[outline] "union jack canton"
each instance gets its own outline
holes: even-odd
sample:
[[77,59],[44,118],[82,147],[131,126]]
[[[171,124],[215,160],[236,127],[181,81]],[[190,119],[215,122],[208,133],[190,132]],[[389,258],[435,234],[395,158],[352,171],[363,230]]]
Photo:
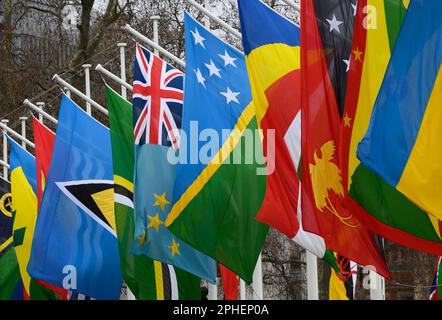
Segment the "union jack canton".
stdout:
[[181,127],[183,104],[183,84],[184,74],[180,71],[171,66],[148,50],[137,43],[134,70],[133,95],[133,117],[135,145],[152,144],[157,144],[171,146],[178,150],[179,142],[179,136],[178,131]]

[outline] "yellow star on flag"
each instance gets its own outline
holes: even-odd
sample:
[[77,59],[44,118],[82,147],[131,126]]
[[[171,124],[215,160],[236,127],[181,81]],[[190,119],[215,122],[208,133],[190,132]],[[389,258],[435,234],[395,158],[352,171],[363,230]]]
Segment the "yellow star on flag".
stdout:
[[139,242],[137,246],[138,248],[145,244],[146,242],[146,231],[143,231],[143,234],[137,238]]
[[154,193],[155,194],[153,194],[156,200],[153,206],[160,206],[163,211],[164,211],[165,206],[171,202],[166,199],[166,192],[165,192],[160,196]]
[[347,113],[345,113],[345,115],[343,119],[344,123],[344,126],[347,127],[351,127],[351,122],[352,118],[349,117]]
[[362,62],[361,55],[362,57],[363,52],[359,51],[358,47],[357,46],[355,50],[353,50],[354,56],[355,61],[359,61]]
[[149,220],[148,228],[154,228],[158,233],[159,226],[165,223],[159,218],[159,214],[158,213],[154,216],[148,216]]
[[180,254],[179,247],[179,243],[175,242],[174,238],[172,238],[172,242],[171,246],[167,247],[171,250],[172,256],[173,258],[175,254],[181,255]]

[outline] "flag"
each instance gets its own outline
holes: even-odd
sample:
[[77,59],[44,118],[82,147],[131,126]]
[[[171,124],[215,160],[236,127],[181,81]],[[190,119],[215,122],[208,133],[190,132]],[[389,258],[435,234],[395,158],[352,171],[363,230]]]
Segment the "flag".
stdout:
[[339,273],[331,267],[331,272],[329,282],[329,300],[354,300],[355,291],[355,284],[357,272],[357,265],[344,257],[343,257],[336,253],[336,260],[339,266]]
[[238,300],[238,290],[239,278],[237,275],[221,264],[219,264],[219,267],[221,275],[224,293],[224,300]]
[[[55,140],[55,134],[35,117],[33,117],[34,140],[35,146],[36,175],[37,196],[38,208],[40,204],[45,185],[45,181],[49,171],[50,162],[52,157],[53,147]],[[53,286],[42,281],[36,280],[38,284],[51,290],[58,294],[59,299],[67,300],[67,290]],[[38,290],[40,286],[34,286],[34,288]],[[36,291],[34,291],[34,295],[36,295]],[[44,290],[39,290],[43,293]]]
[[12,203],[11,188],[10,183],[6,180],[0,177],[0,258],[12,245],[12,216],[13,212]]
[[[348,177],[343,177],[350,187],[349,196],[366,210],[360,212],[363,223],[373,232],[405,246],[435,254],[441,254],[441,245],[439,221],[416,206],[398,191],[383,180],[380,176],[359,162],[356,156],[357,145],[367,130],[374,103],[382,83],[394,45],[406,12],[406,7],[402,0],[363,0],[358,7],[356,19],[347,97],[345,109],[349,119],[350,130],[342,131],[342,145],[343,165],[348,167]],[[366,27],[366,21],[376,22],[376,26]],[[372,8],[365,12],[363,8]],[[376,13],[376,20],[372,19]]]
[[[264,155],[267,159],[267,167],[268,171],[265,197],[261,208],[257,216],[258,220],[268,224],[291,238],[297,234],[299,227],[297,216],[297,206],[299,190],[299,182],[297,175],[300,153],[300,144],[297,140],[300,136],[300,45],[299,28],[259,1],[243,1],[238,1],[245,57],[256,114],[258,125],[263,131],[264,138],[263,145]],[[274,142],[269,134],[271,129],[274,134]],[[320,251],[326,250],[323,245]]]
[[221,41],[185,13],[186,73],[182,132],[187,136],[181,136],[177,171],[172,202],[173,206],[165,224],[176,236],[221,263],[249,283],[268,230],[266,225],[257,221],[255,217],[263,201],[266,183],[265,170],[259,133],[257,127],[244,58],[243,54]]
[[258,220],[265,222],[282,232],[292,237],[295,242],[320,258],[324,258],[332,264],[334,259],[333,253],[326,250],[324,239],[318,235],[305,231],[302,226],[302,215],[299,195],[300,183],[297,172],[300,163],[301,149],[300,66],[300,28],[289,21],[258,0],[240,0],[238,4],[247,66],[254,103],[257,113],[262,113],[261,127],[265,130],[271,129],[275,130],[275,156],[277,160],[275,164],[275,172],[267,176],[268,182],[266,198],[257,216]]
[[341,101],[337,98],[346,87],[343,83],[333,84],[340,81],[339,73],[348,71],[345,67],[339,67],[347,53],[351,49],[352,27],[349,16],[353,16],[351,2],[323,1],[303,0],[301,5],[301,63],[303,67],[301,71],[302,145],[301,173],[303,185],[301,191],[301,201],[303,226],[305,230],[320,235],[325,239],[326,247],[359,264],[372,267],[378,273],[388,278],[390,277],[386,264],[377,247],[372,236],[345,202],[347,192],[342,177],[342,170],[340,152],[340,133],[341,125],[345,126],[346,117],[343,113]]
[[11,146],[10,157],[11,185],[11,192],[13,201],[12,205],[13,209],[13,242],[17,259],[19,265],[21,278],[23,282],[25,293],[30,297],[30,290],[31,278],[27,270],[28,262],[30,258],[32,245],[34,234],[35,223],[37,215],[36,180],[35,158],[12,139],[7,137]]
[[71,100],[63,95],[60,106],[59,117],[52,159],[40,208],[28,270],[33,277],[53,285],[99,299],[119,299],[122,280],[119,267],[118,245],[115,230],[115,219],[113,209],[113,173],[109,130],[84,112]]
[[37,187],[37,192],[38,204],[40,205],[45,185],[45,184],[51,161],[53,149],[55,141],[55,134],[48,128],[40,122],[39,122],[37,118],[33,117],[34,138],[35,146],[36,169]]
[[[442,23],[437,13],[442,6],[439,1],[432,2],[414,1],[410,3],[401,31],[397,38],[385,76],[374,105],[368,130],[358,146],[357,155],[365,167],[374,172],[387,187],[388,195],[396,195],[402,206],[407,204],[407,199],[411,201],[404,216],[392,215],[387,217],[389,225],[384,226],[376,220],[373,229],[379,228],[381,233],[386,233],[387,229],[392,239],[406,245],[440,255],[440,236],[441,202],[437,195],[440,189],[440,163],[442,156],[436,138],[442,129],[440,124],[438,111],[442,101],[442,70],[441,66],[442,56]],[[407,234],[401,231],[410,232],[413,236],[406,240]],[[359,197],[359,190],[355,190]],[[430,224],[434,225],[433,231]]]
[[123,277],[129,288],[137,299],[146,300],[164,299],[169,300],[173,298],[185,300],[200,298],[200,279],[186,272],[152,259],[130,253],[130,248],[134,238],[135,229],[133,203],[134,141],[132,111],[132,105],[108,86],[106,91],[111,137],[115,185],[114,196],[115,218],[119,247],[121,270]]
[[433,279],[432,285],[430,289],[429,296],[429,300],[440,300],[439,289],[442,285],[442,275],[440,272],[442,264],[442,259],[440,256],[437,264],[437,268],[436,273]]
[[168,64],[138,44],[136,50],[134,73],[133,114],[135,149],[134,193],[135,225],[135,242],[133,246],[133,252],[138,255],[143,254],[151,258],[183,269],[213,283],[216,281],[216,263],[212,259],[196,250],[176,237],[165,227],[164,223],[170,211],[176,170],[176,165],[171,164],[167,156],[169,151],[177,149],[179,145],[179,134],[183,105],[183,73]]
[[11,247],[3,253],[0,257],[0,300],[4,300],[23,299],[23,292],[17,297],[16,295],[14,298],[14,293],[17,287],[22,289],[23,285],[20,279],[20,271],[14,247]]

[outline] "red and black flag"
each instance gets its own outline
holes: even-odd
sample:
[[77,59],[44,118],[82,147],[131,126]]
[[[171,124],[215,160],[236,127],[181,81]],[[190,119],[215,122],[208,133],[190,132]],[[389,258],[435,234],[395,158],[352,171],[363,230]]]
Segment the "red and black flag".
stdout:
[[302,191],[301,200],[304,229],[322,236],[325,240],[326,247],[353,261],[365,266],[371,266],[380,274],[388,278],[390,277],[387,267],[371,235],[346,205],[347,190],[344,186],[339,152],[341,127],[345,125],[346,120],[342,113],[345,98],[347,65],[345,61],[350,55],[353,32],[354,12],[353,8],[354,2],[333,0],[328,1],[314,0],[301,0],[301,64],[302,148]]

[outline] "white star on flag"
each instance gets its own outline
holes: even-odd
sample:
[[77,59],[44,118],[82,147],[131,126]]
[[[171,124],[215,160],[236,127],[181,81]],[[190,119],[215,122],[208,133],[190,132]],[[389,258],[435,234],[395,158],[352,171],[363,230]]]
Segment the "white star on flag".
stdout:
[[195,31],[191,31],[192,34],[195,40],[195,45],[198,44],[200,44],[204,49],[205,47],[203,41],[205,41],[205,37],[204,39],[199,33],[197,29],[195,27]]
[[222,78],[219,72],[221,70],[219,69],[218,69],[212,60],[210,60],[210,64],[205,64],[205,65],[209,70],[210,74],[209,75],[210,77],[214,75],[218,76],[220,79]]
[[333,32],[331,31],[336,30],[339,34],[340,32],[339,25],[340,25],[344,22],[337,20],[335,15],[332,16],[334,17],[330,20],[331,19],[326,19],[329,24],[330,24],[330,28],[329,32]]
[[198,83],[202,84],[205,88],[206,87],[204,82],[207,80],[203,77],[203,76],[199,68],[196,70],[194,69],[193,71],[195,72],[197,79]]
[[238,59],[236,58],[234,58],[228,55],[226,49],[224,55],[219,54],[219,55],[224,61],[224,66],[231,65],[235,67],[236,67],[236,64],[233,62]]
[[220,94],[226,97],[226,104],[228,104],[233,101],[239,104],[237,97],[240,93],[241,92],[232,92],[230,88],[228,86],[226,92],[220,92]]

